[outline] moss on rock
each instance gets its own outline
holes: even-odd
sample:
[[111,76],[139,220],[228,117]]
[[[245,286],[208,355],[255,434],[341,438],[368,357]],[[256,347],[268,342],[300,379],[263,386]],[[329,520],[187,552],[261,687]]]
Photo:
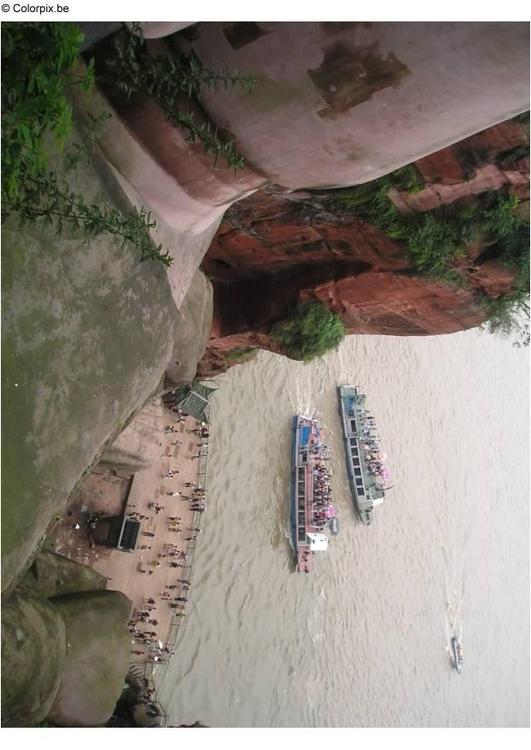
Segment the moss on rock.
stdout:
[[[2,381],[3,434],[6,438],[2,459],[2,591],[14,583],[32,555],[55,514],[63,512],[68,497],[79,478],[117,430],[156,391],[172,353],[178,313],[164,267],[151,261],[140,263],[138,249],[105,235],[88,236],[66,224],[60,237],[48,225],[39,223],[20,226],[15,215],[3,224],[2,290],[3,300]],[[84,164],[68,175],[69,187],[84,195],[86,202],[131,210],[109,170],[95,162],[91,166]],[[82,134],[75,132],[72,138],[82,142]]]
[[128,669],[130,656],[130,638],[127,627],[130,609],[130,603],[126,596],[117,591],[100,591],[96,592],[57,597],[52,600],[64,619],[66,631],[66,658],[60,686],[48,717],[52,723],[61,726],[102,726],[108,721],[121,694]]
[[48,601],[14,595],[2,608],[2,725],[13,727],[33,726],[45,719],[57,694],[65,661],[66,643],[64,623],[57,609]]
[[35,558],[18,586],[16,591],[36,595],[44,598],[48,598],[76,593],[104,590],[107,584],[106,577],[89,567],[52,552],[41,552]]

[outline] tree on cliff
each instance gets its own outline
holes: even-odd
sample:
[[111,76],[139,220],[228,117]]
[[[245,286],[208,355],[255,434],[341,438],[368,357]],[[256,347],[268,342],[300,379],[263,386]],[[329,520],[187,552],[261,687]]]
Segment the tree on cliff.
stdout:
[[290,358],[306,362],[322,355],[332,349],[336,349],[345,336],[345,330],[342,322],[338,315],[329,310],[325,305],[316,301],[309,301],[298,305],[292,313],[272,327],[270,334],[275,341],[280,345],[284,353]]

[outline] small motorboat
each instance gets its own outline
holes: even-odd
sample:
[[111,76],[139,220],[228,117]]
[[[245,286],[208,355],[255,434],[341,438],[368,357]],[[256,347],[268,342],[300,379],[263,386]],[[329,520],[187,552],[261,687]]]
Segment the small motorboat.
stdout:
[[456,637],[452,637],[450,642],[455,670],[460,674],[462,670],[463,658],[463,650],[461,645]]

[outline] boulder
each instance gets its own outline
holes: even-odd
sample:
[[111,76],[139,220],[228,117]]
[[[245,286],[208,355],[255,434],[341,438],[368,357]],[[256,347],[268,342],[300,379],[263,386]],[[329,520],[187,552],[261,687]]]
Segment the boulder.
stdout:
[[48,716],[49,721],[59,726],[74,727],[90,727],[103,726],[110,717],[122,691],[129,664],[130,650],[130,637],[126,627],[131,603],[127,597],[118,591],[98,591],[91,593],[56,597],[52,601],[64,619],[66,632],[66,658],[60,686]]
[[213,293],[212,284],[202,272],[198,271],[194,276],[190,287],[178,311],[178,322],[172,357],[166,369],[166,378],[175,386],[181,385],[191,382],[195,377],[198,363],[205,351],[211,330],[213,313]]
[[9,727],[33,726],[46,718],[59,688],[66,652],[65,625],[57,609],[48,601],[15,595],[2,607],[2,725]]
[[17,588],[17,592],[22,592],[46,598],[82,592],[102,590],[106,588],[107,582],[106,577],[89,567],[52,552],[41,552],[35,558]]
[[53,603],[64,619],[66,634],[66,659],[58,691],[48,716],[49,721],[56,725],[72,727],[89,727],[102,726],[108,721],[121,694],[128,669],[130,654],[130,638],[127,628],[131,602],[122,593],[114,591],[100,591],[91,593],[78,594],[53,598]]
[[[89,237],[65,224],[61,236],[42,222],[21,227],[13,216],[3,224],[2,292],[3,300],[2,396],[4,448],[2,458],[2,589],[12,585],[27,563],[54,516],[64,510],[66,500],[81,475],[94,461],[107,443],[158,388],[172,353],[177,321],[177,308],[164,266],[154,261],[140,262],[139,250],[105,234]],[[128,210],[132,209],[104,164],[81,168],[69,177],[72,187],[82,193],[87,202]]]

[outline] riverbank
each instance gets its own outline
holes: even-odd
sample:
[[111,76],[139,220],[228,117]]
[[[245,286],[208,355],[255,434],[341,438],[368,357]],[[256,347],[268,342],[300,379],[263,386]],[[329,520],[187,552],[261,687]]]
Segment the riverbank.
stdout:
[[[192,564],[206,502],[204,498],[209,437],[202,437],[196,432],[209,429],[193,418],[170,410],[158,398],[146,406],[126,429],[120,439],[120,454],[142,460],[145,465],[133,472],[127,466],[127,459],[118,469],[101,462],[80,484],[70,498],[66,514],[54,533],[49,545],[57,552],[75,561],[87,564],[107,578],[107,588],[123,592],[130,599],[131,665],[167,663],[173,651],[180,625],[185,619]],[[95,543],[91,526],[101,514],[108,516],[123,514],[140,520],[140,528],[136,548],[130,552],[105,547]]]

